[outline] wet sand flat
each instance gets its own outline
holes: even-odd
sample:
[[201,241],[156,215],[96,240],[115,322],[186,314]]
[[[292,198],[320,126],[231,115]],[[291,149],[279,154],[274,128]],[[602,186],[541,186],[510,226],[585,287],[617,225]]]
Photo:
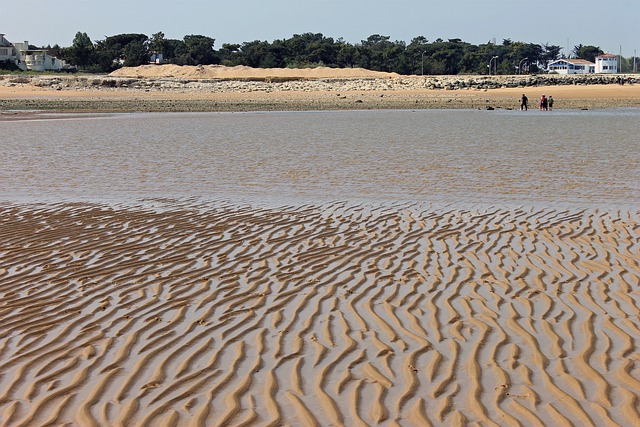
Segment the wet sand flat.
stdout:
[[[231,92],[215,93],[202,92],[174,93],[134,93],[123,91],[58,91],[45,89],[17,88],[5,88],[0,87],[0,111],[5,111],[0,117],[0,121],[19,110],[46,110],[64,112],[167,112],[250,111],[347,110],[376,109],[484,109],[488,107],[500,109],[519,109],[519,100],[523,91],[519,88],[494,89],[485,91],[446,91],[442,90],[386,91],[358,91],[260,92],[238,93]],[[527,89],[531,110],[537,109],[537,100],[543,93],[551,93],[556,101],[554,109],[582,109],[632,107],[640,107],[640,85],[627,86],[599,86],[540,88]]]
[[276,207],[155,200],[137,208],[82,203],[36,204],[3,203],[0,229],[0,425],[441,425],[632,425],[638,420],[639,361],[640,237],[639,212],[599,209],[434,207],[411,203],[374,205],[341,203]]

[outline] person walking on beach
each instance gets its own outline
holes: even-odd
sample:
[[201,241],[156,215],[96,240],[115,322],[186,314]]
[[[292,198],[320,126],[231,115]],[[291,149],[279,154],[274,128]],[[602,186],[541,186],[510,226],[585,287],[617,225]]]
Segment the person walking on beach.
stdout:
[[540,111],[547,111],[548,109],[548,101],[545,95],[543,94],[540,100],[540,105],[539,103]]
[[550,111],[553,110],[553,105],[554,101],[551,95],[550,97],[549,95],[548,100],[548,108]]
[[527,111],[528,109],[528,99],[525,94],[522,94],[521,103],[520,108],[521,106],[521,110]]

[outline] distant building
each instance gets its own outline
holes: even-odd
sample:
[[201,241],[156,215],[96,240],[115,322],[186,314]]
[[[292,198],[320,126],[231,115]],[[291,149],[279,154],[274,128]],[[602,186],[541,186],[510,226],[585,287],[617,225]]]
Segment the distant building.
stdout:
[[596,57],[595,70],[596,73],[606,73],[613,74],[618,73],[618,56],[611,54],[604,54]]
[[618,73],[618,56],[611,54],[605,54],[595,57],[595,63],[581,59],[575,59],[563,58],[549,63],[546,70],[550,72],[555,72],[559,74],[590,74],[595,73],[614,74]]
[[14,47],[12,43],[5,39],[4,34],[0,34],[0,61],[4,62],[7,61],[15,62],[17,58],[17,52]]
[[150,63],[159,64],[165,63],[164,62],[164,56],[162,53],[152,52],[150,56]]
[[46,50],[38,49],[29,49],[29,44],[27,41],[20,43],[10,43],[4,36],[4,34],[0,34],[0,61],[4,62],[9,61],[13,63],[19,68],[24,71],[30,70],[33,71],[46,71],[51,70],[53,71],[68,70],[72,68],[66,62],[48,54]]
[[550,72],[555,72],[559,74],[591,74],[596,72],[596,64],[586,60],[580,59],[573,59],[563,58],[549,63],[547,69]]

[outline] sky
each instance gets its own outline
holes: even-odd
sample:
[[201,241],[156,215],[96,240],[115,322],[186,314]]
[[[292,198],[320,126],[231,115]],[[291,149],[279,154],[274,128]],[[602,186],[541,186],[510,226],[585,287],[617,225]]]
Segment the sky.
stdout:
[[70,46],[77,32],[86,32],[94,42],[116,34],[141,33],[149,36],[160,31],[168,38],[179,39],[191,34],[208,36],[216,40],[214,48],[218,49],[225,43],[240,43],[257,40],[271,41],[309,32],[347,41],[353,44],[366,40],[370,35],[378,34],[409,43],[414,37],[423,36],[429,40],[458,38],[473,44],[492,42],[502,43],[504,39],[529,43],[561,46],[565,54],[578,44],[598,46],[606,52],[630,57],[640,49],[640,0],[470,0],[183,0],[0,0],[0,31],[11,42],[27,41],[36,46],[55,45]]

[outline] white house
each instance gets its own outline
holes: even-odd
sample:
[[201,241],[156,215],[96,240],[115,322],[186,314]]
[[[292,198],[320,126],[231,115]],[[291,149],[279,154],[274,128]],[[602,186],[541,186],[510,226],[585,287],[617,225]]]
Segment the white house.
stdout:
[[23,71],[29,70],[36,71],[41,71],[52,70],[56,71],[69,68],[65,61],[59,59],[48,54],[45,50],[39,49],[29,49],[29,45],[27,41],[13,44],[6,39],[3,34],[0,34],[0,61],[11,61]]
[[611,54],[604,54],[596,57],[595,70],[596,73],[605,73],[614,74],[618,72],[618,56]]
[[15,61],[17,58],[17,53],[13,45],[9,41],[5,39],[4,34],[0,34],[0,61],[11,61],[15,63]]
[[559,74],[590,74],[596,72],[596,64],[586,60],[580,59],[575,59],[563,58],[549,63],[547,68],[549,72],[555,72]]

